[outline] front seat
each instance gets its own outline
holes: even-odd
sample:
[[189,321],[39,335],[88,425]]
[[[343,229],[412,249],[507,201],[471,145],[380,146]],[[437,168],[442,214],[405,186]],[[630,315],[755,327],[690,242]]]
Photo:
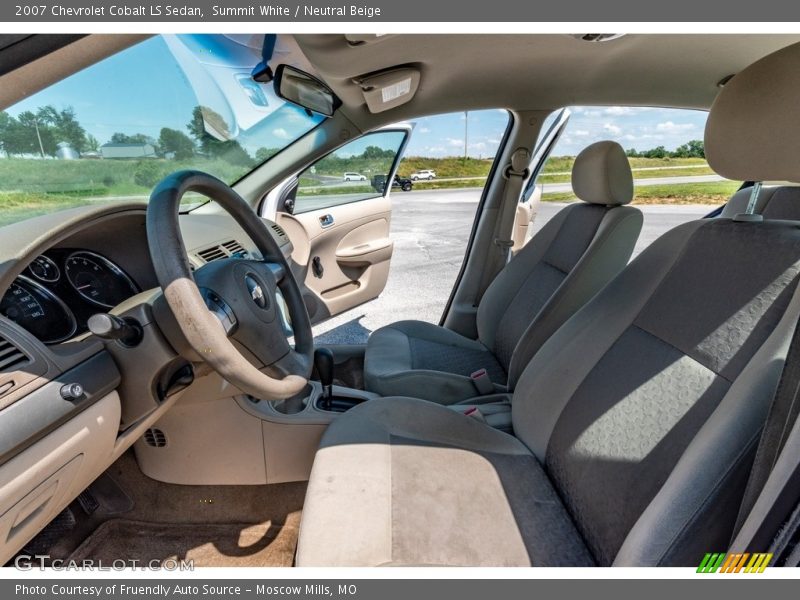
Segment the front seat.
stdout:
[[[515,438],[444,407],[420,400],[395,398],[367,402],[340,417],[327,430],[315,459],[303,512],[297,558],[297,565],[556,565],[697,566],[705,552],[724,550],[729,543],[753,456],[800,311],[800,293],[796,292],[800,262],[800,228],[797,222],[748,219],[704,219],[681,225],[659,238],[541,347],[523,373],[512,402]],[[800,43],[773,54],[736,75],[718,95],[706,127],[706,154],[714,170],[731,179],[800,181],[800,124],[793,105],[800,92]],[[763,81],[770,81],[770,94],[763,94]]]
[[627,205],[633,199],[633,181],[628,160],[621,146],[615,142],[604,141],[590,145],[576,157],[572,173],[572,185],[575,195],[582,200],[563,209],[544,226],[497,276],[488,288],[478,307],[477,320],[478,340],[469,339],[449,329],[420,321],[401,321],[376,330],[368,339],[364,369],[366,389],[384,396],[405,395],[450,404],[476,396],[479,392],[469,375],[484,368],[492,385],[482,387],[481,393],[512,389],[524,367],[543,342],[628,263],[642,226],[642,213]]

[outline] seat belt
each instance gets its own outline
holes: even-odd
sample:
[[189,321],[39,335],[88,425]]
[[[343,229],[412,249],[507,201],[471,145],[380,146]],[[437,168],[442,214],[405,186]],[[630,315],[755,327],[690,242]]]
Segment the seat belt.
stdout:
[[531,156],[526,148],[520,147],[514,151],[507,166],[502,173],[505,183],[500,211],[494,229],[492,243],[487,261],[484,267],[475,301],[476,306],[489,286],[496,276],[508,262],[510,250],[513,245],[513,224],[522,190],[523,183],[528,176]]
[[[776,533],[786,521],[796,503],[797,485],[783,485],[765,511],[762,503],[758,514],[753,510],[766,485],[787,442],[793,433],[800,409],[800,324],[795,324],[786,359],[760,438],[739,511],[734,531],[735,537],[732,546],[736,549],[758,552],[764,552],[771,543]],[[791,457],[795,462],[794,469],[789,475],[788,482],[800,482],[800,456]],[[754,518],[762,519],[754,532],[751,526],[746,533],[742,530],[746,522]],[[750,539],[740,539],[744,533]]]

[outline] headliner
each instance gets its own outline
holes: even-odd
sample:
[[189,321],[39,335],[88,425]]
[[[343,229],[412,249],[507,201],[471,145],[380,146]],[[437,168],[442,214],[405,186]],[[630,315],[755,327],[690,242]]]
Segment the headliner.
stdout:
[[[508,108],[514,110],[549,110],[571,105],[611,105],[654,106],[708,109],[719,91],[718,82],[777,49],[800,41],[800,35],[728,34],[681,35],[635,34],[602,43],[589,43],[565,34],[500,35],[430,34],[387,35],[353,47],[343,35],[305,34],[294,36],[311,63],[342,99],[347,116],[363,129],[422,115],[481,108]],[[407,104],[378,115],[369,114],[360,89],[351,78],[401,65],[417,65],[421,72],[420,86],[415,97]]]

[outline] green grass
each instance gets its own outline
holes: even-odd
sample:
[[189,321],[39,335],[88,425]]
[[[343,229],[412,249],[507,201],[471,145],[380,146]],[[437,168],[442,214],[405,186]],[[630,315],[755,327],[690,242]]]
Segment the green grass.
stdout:
[[[652,170],[634,170],[633,175],[635,179],[659,178],[664,177],[687,176],[711,175],[715,173],[710,167],[702,165],[688,167],[678,169],[670,168],[656,168]],[[543,173],[538,180],[542,184],[554,183],[565,183],[571,181],[571,175],[564,173]]]
[[[84,197],[147,195],[152,191],[152,186],[139,184],[134,180],[138,160],[88,160],[70,161],[5,158],[0,160],[0,192],[9,192],[50,195],[59,194]],[[197,158],[187,162],[151,159],[160,177],[181,169],[191,168],[206,171],[226,181],[233,181],[245,173],[247,169],[219,160]]]
[[[724,204],[739,187],[740,183],[723,181],[721,182],[706,182],[686,184],[678,184],[643,186],[636,186],[634,204],[700,204],[719,205]],[[545,192],[542,199],[549,202],[560,202],[571,201],[575,199],[574,194],[565,192],[555,192],[551,193]]]
[[[681,166],[702,166],[706,165],[706,160],[701,158],[668,158],[660,159],[638,158],[628,158],[632,168],[659,168]],[[548,159],[543,171],[545,173],[570,173],[574,163],[575,157],[571,156],[553,156]]]
[[[83,204],[99,199],[120,196],[149,196],[153,185],[143,185],[135,180],[137,160],[91,160],[68,161],[0,158],[0,225]],[[404,177],[419,169],[435,169],[438,180],[414,182],[414,190],[427,190],[483,187],[493,161],[480,159],[407,157],[401,163],[399,171]],[[678,204],[697,203],[715,204],[723,202],[737,188],[735,183],[720,182],[661,186],[644,186],[637,188],[637,202]],[[636,178],[710,174],[710,170],[702,159],[649,159],[635,158],[630,160],[635,168],[656,168],[649,171],[636,171]],[[148,165],[158,178],[176,170],[191,168],[207,171],[227,181],[234,181],[247,170],[220,160],[196,158],[189,162],[154,160]],[[542,183],[569,182],[569,173],[575,157],[553,157],[546,163]],[[334,188],[326,188],[309,179],[301,190],[300,195],[340,193],[372,193],[372,188],[368,184]],[[361,172],[368,168],[385,167],[385,161],[367,161],[347,167],[347,171]],[[545,201],[562,201],[572,199],[572,194],[545,193]],[[453,177],[475,177],[461,181],[441,181]],[[673,166],[688,167],[679,169],[664,168]],[[338,171],[329,175],[342,177]]]
[[435,170],[437,178],[466,177],[478,176],[487,177],[493,163],[493,159],[457,158],[452,157],[446,158],[405,157],[401,161],[397,172],[404,177],[409,177],[413,172],[425,169]]
[[78,206],[90,203],[86,199],[60,194],[56,195],[36,193],[36,194],[15,192],[0,192],[0,226],[23,220],[44,214]]

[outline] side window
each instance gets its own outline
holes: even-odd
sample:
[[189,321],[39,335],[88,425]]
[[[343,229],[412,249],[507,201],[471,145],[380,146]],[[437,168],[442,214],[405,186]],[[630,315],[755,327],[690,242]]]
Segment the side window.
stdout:
[[406,136],[405,131],[391,130],[368,134],[349,143],[316,162],[300,174],[293,214],[313,211],[382,196],[388,179]]
[[[632,169],[635,187],[633,204],[644,212],[646,235],[641,236],[634,254],[638,254],[651,241],[678,224],[703,217],[722,204],[736,191],[741,183],[729,181],[714,173],[705,159],[703,135],[708,112],[696,110],[648,107],[614,106],[569,106],[569,121],[535,182],[537,191],[541,193],[541,202],[531,234],[536,234],[565,204],[577,201],[571,186],[571,174],[576,156],[590,144],[603,140],[616,141],[624,148]],[[557,118],[555,113],[544,123],[543,132]]]

